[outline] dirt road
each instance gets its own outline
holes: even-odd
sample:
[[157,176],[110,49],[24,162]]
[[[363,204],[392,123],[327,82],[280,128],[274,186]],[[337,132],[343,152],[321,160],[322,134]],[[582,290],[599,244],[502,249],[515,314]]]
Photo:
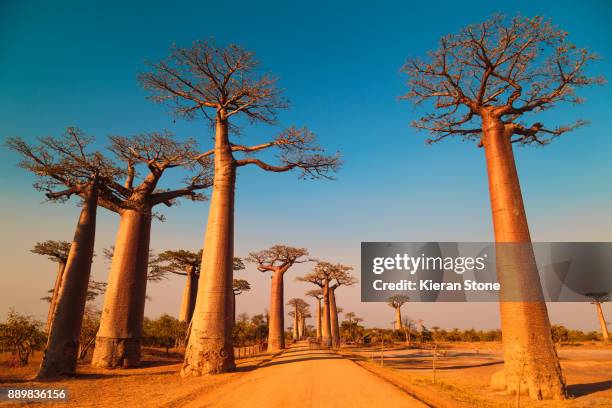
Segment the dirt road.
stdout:
[[186,407],[256,407],[260,408],[277,407],[349,407],[353,408],[366,407],[370,408],[399,406],[404,407],[421,407],[425,406],[399,389],[381,379],[349,360],[335,353],[323,350],[310,350],[306,344],[301,343],[292,347],[276,358],[261,367],[247,373],[236,380],[190,402]]

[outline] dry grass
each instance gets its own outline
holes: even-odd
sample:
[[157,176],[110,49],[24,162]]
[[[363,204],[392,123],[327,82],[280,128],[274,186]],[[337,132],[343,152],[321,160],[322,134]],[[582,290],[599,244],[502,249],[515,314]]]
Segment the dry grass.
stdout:
[[[432,352],[428,349],[408,349],[401,346],[385,351],[383,367],[380,366],[380,347],[362,348],[348,348],[343,351],[357,357],[361,365],[393,382],[397,383],[424,400],[428,400],[436,406],[452,406],[460,404],[472,407],[514,407],[516,402],[514,396],[492,390],[489,386],[492,374],[501,369],[503,364],[500,343],[456,343],[441,345],[442,355],[437,358],[436,383],[433,385],[432,364]],[[522,396],[520,407],[593,407],[612,406],[612,346],[599,343],[587,343],[579,345],[561,346],[558,351],[571,398],[563,402],[532,402]],[[455,403],[444,398],[436,400],[431,398],[441,395],[449,396]]]

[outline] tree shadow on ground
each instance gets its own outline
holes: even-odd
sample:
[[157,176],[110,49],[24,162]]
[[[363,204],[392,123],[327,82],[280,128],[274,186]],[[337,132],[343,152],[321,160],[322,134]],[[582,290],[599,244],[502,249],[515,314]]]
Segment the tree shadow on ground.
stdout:
[[337,355],[323,355],[321,356],[314,356],[294,359],[280,360],[272,361],[264,364],[260,367],[263,368],[276,365],[289,364],[308,361],[325,360],[340,360],[344,358]]
[[605,381],[592,383],[578,384],[567,385],[567,389],[568,393],[573,396],[576,397],[584,396],[593,393],[610,389],[612,389],[612,380]]

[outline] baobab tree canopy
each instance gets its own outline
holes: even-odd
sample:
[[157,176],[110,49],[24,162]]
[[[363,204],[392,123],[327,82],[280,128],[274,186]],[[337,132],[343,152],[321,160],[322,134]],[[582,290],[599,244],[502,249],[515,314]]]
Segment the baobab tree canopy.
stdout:
[[235,295],[239,295],[243,292],[248,291],[252,288],[251,287],[248,281],[243,279],[233,279],[233,284],[232,288]]
[[[253,54],[235,45],[219,48],[208,42],[200,41],[187,48],[174,47],[168,59],[151,65],[152,70],[140,75],[140,80],[145,89],[150,91],[152,100],[171,104],[176,115],[191,119],[201,113],[214,124],[218,119],[227,122],[231,117],[240,113],[246,116],[252,122],[276,123],[276,111],[289,107],[287,101],[281,96],[275,79],[268,75],[256,72],[258,64]],[[279,152],[280,165],[272,165],[252,156],[245,157],[236,161],[235,166],[255,165],[267,171],[282,172],[296,168],[301,169],[301,177],[329,177],[329,173],[337,170],[340,164],[339,155],[327,156],[322,154],[323,149],[316,144],[314,134],[305,128],[290,127],[273,138],[269,142],[253,146],[247,146],[231,143],[231,152],[251,153],[275,147]],[[201,158],[214,155],[214,149],[202,154]],[[216,113],[215,117],[208,114],[207,109],[213,109]],[[236,134],[238,130],[233,124],[231,128]]]
[[404,304],[409,301],[409,297],[404,295],[394,295],[390,297],[389,297],[387,302],[389,306],[395,308],[395,309],[399,308]]
[[[88,149],[95,139],[85,135],[79,128],[69,127],[64,134],[58,137],[48,137],[38,138],[38,145],[34,146],[29,144],[19,137],[8,138],[6,142],[7,147],[15,151],[21,155],[22,159],[19,166],[35,174],[38,179],[34,184],[35,188],[46,193],[46,197],[50,200],[59,201],[66,201],[73,195],[85,195],[88,186],[96,179],[100,188],[102,183],[105,188],[100,193],[107,192],[110,185],[116,184],[116,179],[125,173],[99,152],[89,152]],[[61,190],[57,188],[67,188]]]
[[437,142],[450,136],[461,136],[465,139],[480,140],[482,129],[476,117],[490,114],[502,120],[511,133],[512,142],[523,144],[546,144],[556,137],[585,123],[580,120],[574,123],[548,127],[539,122],[527,123],[518,120],[528,113],[546,110],[560,102],[581,103],[582,99],[576,95],[576,90],[581,87],[602,83],[604,78],[587,76],[585,69],[597,56],[585,49],[578,48],[567,40],[568,34],[552,25],[550,21],[538,16],[533,18],[519,17],[508,19],[497,14],[483,23],[469,26],[456,33],[442,38],[438,49],[428,54],[427,60],[411,58],[402,69],[408,76],[408,92],[403,98],[411,100],[416,104],[427,103],[435,109],[437,113],[430,113],[413,122],[414,127],[431,131],[433,136],[428,142]]
[[308,255],[308,251],[304,248],[296,248],[283,245],[275,245],[270,248],[257,252],[251,252],[246,260],[257,264],[257,269],[262,272],[286,269],[297,263],[303,263],[310,260],[306,258]]
[[31,252],[36,254],[48,256],[49,260],[56,262],[66,262],[70,248],[71,243],[66,241],[60,241],[48,240],[43,242],[37,242],[31,251]]

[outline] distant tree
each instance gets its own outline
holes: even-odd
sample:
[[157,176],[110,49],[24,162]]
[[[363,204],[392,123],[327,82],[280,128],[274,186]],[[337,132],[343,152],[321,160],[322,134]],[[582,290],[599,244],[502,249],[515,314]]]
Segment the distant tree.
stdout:
[[186,322],[190,322],[195,305],[199,275],[199,270],[201,259],[201,251],[196,252],[181,249],[177,250],[167,250],[157,255],[151,262],[149,275],[153,274],[160,279],[169,273],[177,275],[186,276],[186,282],[184,287],[182,301],[179,313],[179,321]]
[[151,346],[164,348],[168,356],[170,348],[176,347],[185,338],[187,327],[187,323],[179,320],[167,314],[162,314],[159,318],[152,320],[147,319],[146,323],[144,326],[144,333],[146,340],[146,344]]
[[21,365],[28,365],[30,354],[44,346],[46,338],[44,331],[42,329],[42,323],[29,316],[19,314],[12,309],[8,313],[5,323],[0,323],[0,344],[2,348],[10,350],[13,354],[18,356]]
[[395,310],[396,316],[395,322],[394,322],[396,330],[403,330],[403,325],[401,312],[401,308],[405,303],[409,301],[409,297],[404,295],[394,295],[388,298],[387,304]]
[[[171,104],[178,116],[194,119],[200,113],[215,126],[214,149],[203,153],[201,157],[214,157],[214,184],[205,239],[202,268],[203,281],[200,285],[198,300],[203,305],[195,309],[200,313],[193,321],[192,329],[197,335],[190,337],[183,374],[195,376],[228,371],[234,368],[232,340],[232,319],[228,319],[230,302],[226,298],[231,296],[233,244],[234,240],[234,191],[237,168],[245,166],[256,166],[265,171],[278,172],[301,170],[303,177],[327,177],[339,167],[339,156],[326,156],[316,143],[314,135],[306,129],[289,128],[265,143],[251,146],[243,145],[232,139],[238,129],[229,122],[240,116],[251,122],[275,123],[277,110],[288,107],[272,77],[260,74],[253,53],[234,45],[222,48],[200,41],[187,48],[174,48],[167,60],[151,65],[151,71],[142,74],[139,79],[154,101]],[[279,151],[280,164],[269,164],[251,153],[272,149]],[[247,154],[240,159],[239,154]]]
[[268,338],[268,352],[275,352],[285,347],[283,331],[284,325],[284,275],[293,265],[309,261],[307,248],[298,248],[282,245],[275,245],[267,249],[257,252],[251,252],[246,259],[249,262],[255,263],[257,268],[261,272],[271,272],[272,278],[270,293],[270,328]]
[[44,329],[45,333],[49,332],[51,321],[57,305],[57,300],[65,267],[70,249],[71,243],[67,241],[58,241],[49,240],[42,242],[37,242],[31,252],[37,254],[46,256],[53,262],[58,262],[58,270],[53,289],[49,298],[49,308],[47,318]]
[[[567,38],[568,34],[541,17],[509,19],[496,15],[482,23],[468,26],[457,33],[443,37],[437,50],[428,53],[427,61],[411,58],[402,69],[408,76],[408,92],[404,97],[418,105],[427,104],[430,112],[413,122],[413,127],[430,131],[432,135],[428,142],[433,143],[452,137],[476,141],[485,151],[496,242],[530,243],[531,241],[512,145],[545,145],[561,135],[586,123],[582,121],[550,128],[539,122],[525,123],[529,116],[552,108],[563,101],[575,104],[583,102],[576,94],[577,89],[604,82],[602,78],[588,76],[585,69],[597,56],[570,43]],[[506,256],[514,258],[514,265],[523,265],[522,269],[497,267],[499,281],[504,283],[499,297],[513,300],[500,303],[505,359],[504,373],[506,388],[515,393],[521,381],[525,382],[531,399],[565,399],[565,384],[557,356],[554,350],[546,307],[543,297],[535,260],[531,251],[513,251],[513,247],[507,246]],[[507,292],[520,287],[524,293],[519,300]]]
[[302,320],[302,316],[308,312],[308,305],[303,299],[299,298],[291,298],[286,304],[294,309],[288,314],[293,318],[293,341],[300,340],[300,331],[299,327]]
[[236,297],[244,292],[250,291],[251,289],[250,283],[244,279],[238,279],[234,278],[232,286],[233,297],[232,304],[232,315],[235,321],[236,307]]
[[602,307],[602,303],[609,302],[611,298],[611,294],[607,292],[600,292],[596,293],[589,293],[585,295],[593,300],[591,303],[595,305],[597,310],[598,318],[600,325],[602,333],[603,341],[608,342],[609,340],[609,334],[606,321],[603,312]]
[[314,290],[307,291],[304,295],[315,298],[317,300],[316,309],[317,309],[316,316],[316,336],[319,341],[321,341],[322,335],[322,308],[321,301],[323,298],[323,291],[320,289],[312,289]]

